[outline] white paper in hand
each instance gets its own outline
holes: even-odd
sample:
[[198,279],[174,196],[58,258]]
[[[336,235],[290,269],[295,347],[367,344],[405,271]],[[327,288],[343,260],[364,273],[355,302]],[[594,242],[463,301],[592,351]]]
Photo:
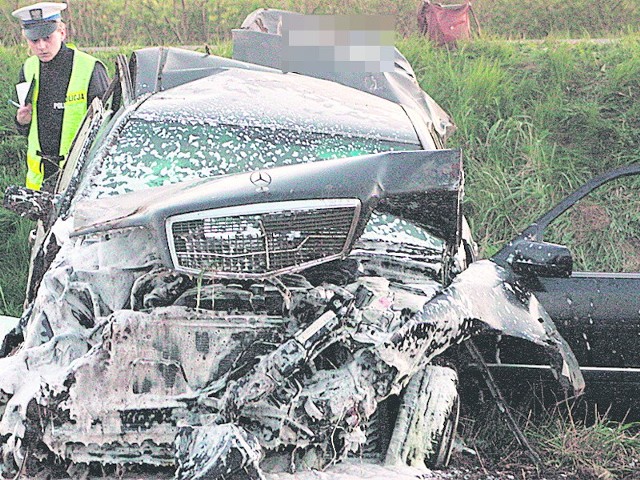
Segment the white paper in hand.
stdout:
[[31,82],[24,82],[16,84],[16,89],[18,100],[20,105],[23,106],[26,104],[26,98],[29,91],[31,87]]

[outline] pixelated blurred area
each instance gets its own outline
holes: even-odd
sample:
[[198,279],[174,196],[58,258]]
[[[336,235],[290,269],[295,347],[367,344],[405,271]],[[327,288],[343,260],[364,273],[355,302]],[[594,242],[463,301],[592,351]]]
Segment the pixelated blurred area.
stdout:
[[394,58],[395,20],[393,16],[377,15],[300,15],[296,16],[283,17],[281,29],[283,45],[282,70],[286,72],[310,73],[345,72],[376,73],[394,71]]

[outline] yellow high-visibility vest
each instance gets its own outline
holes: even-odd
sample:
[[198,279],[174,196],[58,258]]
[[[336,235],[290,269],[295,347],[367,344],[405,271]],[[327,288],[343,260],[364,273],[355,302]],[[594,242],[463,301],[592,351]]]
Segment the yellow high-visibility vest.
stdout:
[[[59,154],[62,158],[58,167],[63,168],[73,140],[87,111],[87,101],[89,85],[95,64],[99,60],[85,53],[75,49],[70,79],[65,98]],[[40,190],[44,177],[44,167],[41,163],[41,158],[38,154],[41,150],[39,140],[37,102],[39,91],[40,69],[40,63],[37,56],[32,56],[27,59],[24,65],[24,73],[26,81],[32,81],[32,118],[28,138],[26,187],[35,190]]]

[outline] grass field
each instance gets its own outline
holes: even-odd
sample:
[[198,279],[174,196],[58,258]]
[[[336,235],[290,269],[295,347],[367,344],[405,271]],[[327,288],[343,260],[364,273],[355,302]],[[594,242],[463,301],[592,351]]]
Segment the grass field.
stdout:
[[[453,51],[430,48],[417,36],[400,42],[399,46],[412,63],[422,86],[454,117],[459,129],[451,143],[463,149],[467,173],[466,208],[484,255],[489,256],[536,217],[591,177],[616,166],[640,161],[640,103],[636,100],[640,79],[640,36],[625,36],[615,43],[603,44],[589,42],[569,43],[561,41],[548,41],[541,43],[494,41],[475,41]],[[614,260],[615,252],[611,250],[590,258],[577,252],[583,268],[603,268]],[[615,218],[619,213],[613,210],[610,215]]]

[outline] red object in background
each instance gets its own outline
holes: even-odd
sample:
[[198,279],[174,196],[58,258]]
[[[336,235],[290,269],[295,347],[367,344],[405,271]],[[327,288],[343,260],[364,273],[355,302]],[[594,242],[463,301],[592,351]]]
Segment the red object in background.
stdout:
[[471,4],[468,0],[466,3],[457,5],[444,5],[437,3],[433,3],[428,0],[424,0],[418,12],[418,22],[421,32],[427,36],[438,45],[446,45],[455,44],[458,40],[471,38],[471,30],[469,14],[471,10]]

